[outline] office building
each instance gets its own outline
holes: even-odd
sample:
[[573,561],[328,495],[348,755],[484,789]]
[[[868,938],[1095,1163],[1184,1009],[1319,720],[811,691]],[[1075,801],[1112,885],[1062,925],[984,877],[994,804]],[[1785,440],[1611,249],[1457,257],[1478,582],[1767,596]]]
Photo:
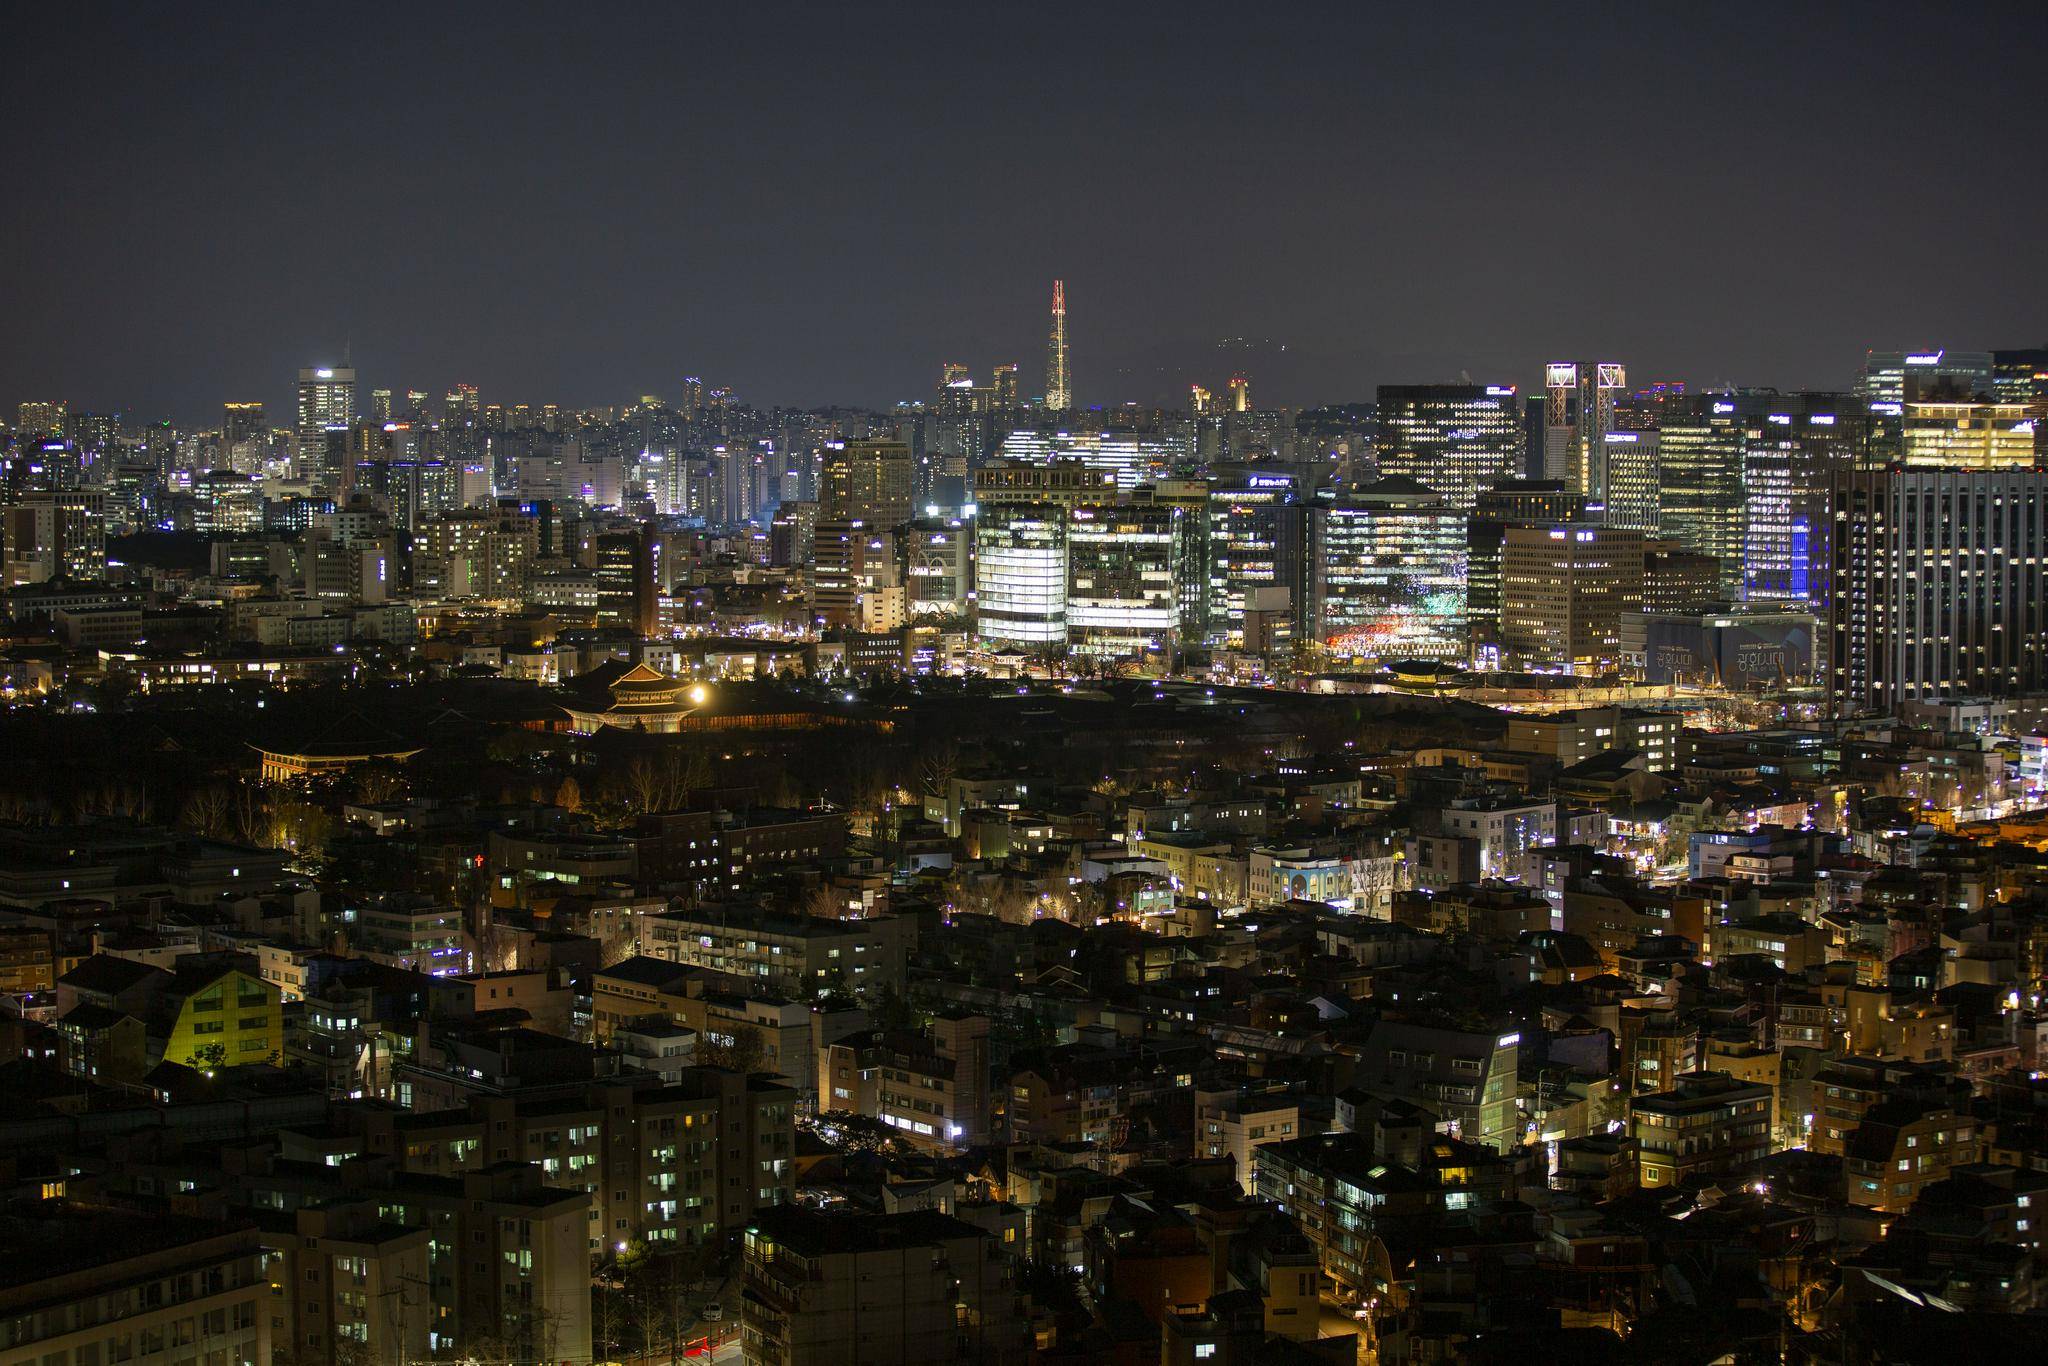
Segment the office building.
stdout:
[[1992,382],[1994,395],[1999,401],[2048,404],[2048,347],[1995,350],[1992,354]]
[[1080,431],[1021,429],[1006,434],[996,454],[1004,462],[1049,464],[1073,460],[1092,470],[1104,472],[1117,489],[1125,493],[1169,469],[1182,452],[1177,444],[1158,433],[1119,431]]
[[1220,474],[1210,488],[1209,501],[1207,635],[1211,644],[1242,646],[1245,642],[1247,606],[1253,594],[1261,594],[1262,601],[1284,597],[1286,611],[1300,611],[1301,570],[1304,563],[1305,514],[1297,475],[1255,465]]
[[908,522],[913,514],[912,489],[914,462],[909,444],[892,440],[853,440],[826,447],[820,473],[819,521],[856,521],[887,531]]
[[262,402],[228,402],[223,405],[221,452],[238,468],[242,467],[238,462],[260,455],[267,438],[265,407]]
[[905,611],[908,618],[961,616],[969,610],[973,594],[973,526],[957,518],[926,518],[913,521],[898,537],[904,564]]
[[60,439],[68,436],[69,403],[62,401],[24,401],[17,405],[16,433],[21,436]]
[[1184,575],[1182,523],[1186,514],[1178,507],[1156,504],[1093,504],[1074,507],[1066,517],[1067,588],[1066,617],[1068,643],[1075,652],[1117,659],[1172,653],[1178,643],[1181,616],[1180,585]]
[[1621,612],[1640,608],[1643,591],[1643,538],[1639,531],[1568,525],[1508,527],[1502,545],[1501,647],[1528,666],[1601,666],[1619,658]]
[[2028,468],[2037,465],[2042,447],[2038,430],[2045,411],[2036,401],[1996,401],[1944,393],[1938,396],[1906,402],[1902,422],[1900,458],[1906,465],[1984,470]]
[[1046,648],[1064,645],[1067,638],[1066,604],[1068,576],[1065,509],[1049,503],[1003,503],[979,509],[975,532],[977,633],[992,642],[1017,648]]
[[1993,396],[1997,387],[1994,358],[1990,352],[1962,352],[1939,347],[1914,351],[1869,351],[1856,381],[1854,396],[1870,422],[1870,454],[1872,463],[1880,465],[1901,459],[1903,454],[1906,406],[1934,394],[1962,399]]
[[1543,476],[1565,481],[1572,489],[1598,501],[1605,498],[1604,446],[1600,437],[1617,427],[1615,406],[1626,390],[1625,367],[1618,363],[1552,362],[1545,369],[1546,390]]
[[1908,469],[1855,472],[1837,476],[1833,488],[1830,689],[1836,707],[1890,713],[1903,702],[1941,696],[2010,696],[2048,688],[2041,641],[2048,632],[2048,471]]
[[1660,457],[1660,434],[1653,429],[1604,432],[1599,438],[1603,449],[1601,464],[1605,471],[1604,522],[1607,526],[1654,535],[1660,530],[1662,477]]
[[1525,461],[1521,401],[1513,385],[1383,385],[1378,388],[1376,457],[1382,477],[1404,478],[1428,485],[1453,509],[1471,512],[1481,492],[1520,477]]
[[298,372],[297,439],[296,457],[301,475],[335,474],[340,466],[329,458],[355,419],[356,371],[351,368],[303,368]]
[[1071,459],[1042,463],[999,462],[973,472],[974,504],[981,510],[1004,504],[1037,504],[1068,508],[1087,503],[1115,501],[1118,489],[1114,470],[1091,468],[1079,460]]
[[1309,510],[1308,617],[1316,644],[1335,655],[1356,660],[1430,659],[1462,662],[1468,654],[1465,572],[1468,518],[1427,486],[1407,478],[1387,477],[1332,505],[1314,505]]
[[106,574],[107,494],[98,490],[30,491],[0,510],[0,588],[39,583],[60,578],[103,580]]

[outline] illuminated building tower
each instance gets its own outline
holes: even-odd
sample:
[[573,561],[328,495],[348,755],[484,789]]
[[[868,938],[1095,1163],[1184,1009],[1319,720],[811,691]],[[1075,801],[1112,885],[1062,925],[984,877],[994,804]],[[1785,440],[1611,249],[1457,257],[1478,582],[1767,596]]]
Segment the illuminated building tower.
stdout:
[[1064,509],[1051,504],[1007,503],[980,509],[976,524],[976,631],[990,641],[1024,648],[1061,646],[1067,639],[1066,609],[1067,579],[1066,515]]
[[1180,636],[1183,641],[1205,640],[1208,594],[1209,482],[1201,479],[1161,479],[1133,491],[1133,501],[1173,506],[1182,513],[1178,521],[1180,540],[1177,589],[1180,605]]
[[414,420],[425,420],[428,416],[428,394],[422,391],[408,389],[405,396],[407,416]]
[[1076,652],[1120,659],[1174,651],[1179,638],[1182,508],[1161,504],[1098,504],[1075,507],[1066,518],[1068,568],[1066,618],[1069,644]]
[[1841,394],[1740,397],[1743,414],[1742,475],[1744,500],[1741,581],[1744,601],[1776,603],[1819,601],[1826,596],[1828,549],[1831,528],[1828,492],[1832,475],[1856,468],[1867,423],[1854,400]]
[[457,384],[444,398],[445,419],[452,423],[465,420],[477,420],[481,414],[480,395],[475,385]]
[[1210,644],[1237,646],[1244,643],[1247,602],[1255,592],[1270,600],[1274,591],[1285,596],[1292,611],[1300,610],[1304,514],[1297,475],[1253,466],[1219,479],[1209,492],[1208,597],[1206,607],[1206,631]]
[[1063,281],[1054,281],[1050,334],[1048,341],[1047,362],[1046,407],[1056,412],[1064,412],[1072,406],[1072,399],[1066,325],[1066,311]]
[[224,405],[220,448],[234,468],[259,463],[267,434],[264,404],[260,402],[229,402]]
[[904,572],[907,615],[913,619],[932,616],[952,617],[964,614],[968,609],[973,577],[973,531],[971,525],[957,518],[927,518],[914,521],[904,532],[899,546],[905,558]]
[[1952,351],[1943,347],[1914,351],[1868,351],[1854,391],[1872,420],[1871,464],[1876,467],[1898,459],[1902,453],[1906,406],[1937,389],[1964,398],[1992,395],[1997,387],[1995,362],[1992,353]]
[[1992,355],[1993,365],[1993,393],[2001,401],[2048,404],[2048,347],[1993,351]]
[[1745,425],[1733,396],[1718,394],[1677,396],[1657,404],[1660,476],[1660,533],[1683,550],[1715,559],[1721,567],[1724,597],[1734,598],[1739,590],[1744,531],[1743,449]]
[[819,519],[813,534],[813,557],[810,573],[814,616],[821,627],[872,632],[894,630],[904,623],[906,602],[895,533],[858,520]]
[[2030,467],[2036,463],[2037,433],[2042,407],[2030,401],[2000,401],[1967,397],[1956,391],[1938,389],[1905,403],[1901,431],[1901,460],[1911,466],[1985,469]]
[[1214,400],[1210,390],[1199,384],[1190,384],[1190,414],[1199,417],[1214,412]]
[[1502,546],[1501,647],[1524,665],[1603,668],[1619,660],[1621,612],[1641,610],[1644,579],[1643,537],[1638,531],[1580,525],[1508,527]]
[[1467,513],[1453,507],[1434,490],[1412,479],[1390,476],[1334,504],[1309,509],[1309,624],[1317,644],[1339,657],[1376,660],[1426,659],[1464,662],[1468,655],[1466,580]]
[[1599,437],[1604,450],[1600,463],[1605,472],[1605,525],[1655,534],[1660,530],[1661,498],[1660,432],[1653,430],[1605,432]]
[[1229,380],[1229,411],[1236,413],[1248,413],[1253,410],[1252,406],[1249,377],[1238,373]]
[[371,391],[370,399],[371,415],[376,421],[385,422],[393,421],[393,392],[389,389],[376,389]]
[[302,476],[317,471],[333,472],[328,456],[334,442],[329,433],[345,433],[354,418],[356,372],[350,368],[301,368],[298,379],[297,460]]
[[56,578],[103,580],[106,568],[107,495],[101,490],[30,491],[0,511],[0,588],[39,583]]
[[17,411],[17,433],[23,436],[39,436],[61,438],[67,435],[68,403],[62,401],[50,402],[31,401],[19,403]]
[[820,521],[863,521],[869,526],[889,530],[910,520],[913,512],[912,491],[914,462],[910,445],[899,441],[857,440],[829,445],[824,452],[820,483]]
[[1379,474],[1424,483],[1454,509],[1471,512],[1481,492],[1517,477],[1524,461],[1521,404],[1513,385],[1382,385],[1377,392],[1377,451]]
[[1614,362],[1589,363],[1559,362],[1546,365],[1544,477],[1563,480],[1576,490],[1598,500],[1605,496],[1601,435],[1616,428],[1615,406],[1626,390],[1625,366]]
[[2038,644],[2048,633],[2048,471],[1895,468],[1837,474],[1832,482],[1833,582],[1830,603],[1830,694],[1837,708],[1890,712],[1904,701],[1937,696],[2014,696],[2048,689],[2048,654]]
[[1006,363],[995,367],[992,373],[992,405],[999,411],[1015,410],[1019,405],[1019,367],[1014,363]]

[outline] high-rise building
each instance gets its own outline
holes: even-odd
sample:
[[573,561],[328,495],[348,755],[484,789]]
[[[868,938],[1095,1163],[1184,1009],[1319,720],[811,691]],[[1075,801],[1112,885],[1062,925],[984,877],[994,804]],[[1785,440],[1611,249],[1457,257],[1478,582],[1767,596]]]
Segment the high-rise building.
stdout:
[[1066,310],[1063,280],[1054,280],[1047,358],[1046,407],[1056,412],[1066,411],[1073,406],[1066,324]]
[[912,488],[915,463],[908,443],[890,440],[853,440],[827,446],[823,456],[819,497],[821,521],[861,521],[872,527],[888,530],[909,521],[913,514]]
[[1627,390],[1625,367],[1617,362],[1554,362],[1546,366],[1544,478],[1565,480],[1573,489],[1597,500],[1605,495],[1604,447],[1599,438],[1617,427],[1615,407]]
[[2048,689],[2048,654],[2039,647],[2048,632],[2048,471],[2032,469],[1971,470],[1912,468],[1838,473],[1833,483],[1833,581],[1830,599],[1830,691],[1837,707],[1889,712],[1905,701],[1943,696],[2008,696]]
[[1721,567],[1724,597],[1734,598],[1740,587],[1744,529],[1743,450],[1745,425],[1733,396],[1722,394],[1678,395],[1657,404],[1660,477],[1659,521],[1661,534],[1688,552],[1712,557]]
[[1044,503],[1066,508],[1084,503],[1114,500],[1118,488],[1115,470],[1091,467],[1078,459],[1053,459],[1043,463],[1004,461],[976,470],[973,477],[974,503],[982,509],[1005,504]]
[[1936,393],[1965,399],[1992,395],[1997,388],[1993,355],[1988,352],[1960,352],[1938,347],[1915,351],[1868,351],[1854,390],[1871,422],[1871,464],[1879,465],[1899,459],[1903,451],[1903,433],[1906,405]]
[[370,396],[371,417],[378,422],[388,422],[394,419],[393,392],[389,389],[373,389]]
[[1234,413],[1249,413],[1253,410],[1249,377],[1243,374],[1236,374],[1229,380],[1229,410]]
[[1066,616],[1069,644],[1076,652],[1112,658],[1124,658],[1174,650],[1179,638],[1180,613],[1179,588],[1183,576],[1181,523],[1187,514],[1178,506],[1155,504],[1083,504],[1067,514],[1068,570]]
[[1481,491],[1518,477],[1524,462],[1520,399],[1512,385],[1381,385],[1377,397],[1378,436],[1375,446],[1381,476],[1415,480],[1435,490],[1451,508],[1471,512]]
[[903,554],[907,615],[913,619],[925,616],[955,617],[969,609],[973,584],[973,528],[958,518],[926,518],[913,521],[903,532],[899,544]]
[[1050,430],[1030,427],[1009,432],[996,452],[999,459],[1012,462],[1046,463],[1076,459],[1088,467],[1111,472],[1116,486],[1126,492],[1170,468],[1182,450],[1167,436],[1155,432]]
[[976,524],[976,629],[984,639],[1014,647],[1056,647],[1066,642],[1067,553],[1065,508],[1043,503],[1001,503],[980,508]]
[[1993,369],[1993,390],[1995,397],[2003,401],[2048,404],[2048,347],[1996,350],[1992,353]]
[[1570,524],[1507,528],[1502,549],[1501,645],[1526,665],[1602,666],[1619,658],[1621,612],[1640,609],[1643,596],[1644,563],[1642,534],[1638,531]]
[[1501,600],[1501,557],[1506,532],[1509,526],[1597,522],[1584,495],[1568,490],[1562,480],[1510,480],[1479,494],[1468,524],[1466,543],[1466,600],[1472,640],[1475,646],[1497,645]]
[[2035,402],[1966,398],[1958,392],[1940,392],[1905,402],[1902,420],[1900,456],[1906,465],[1979,469],[2023,468],[2036,465],[2043,406]]
[[265,408],[262,402],[228,402],[223,405],[221,444],[222,454],[237,468],[259,457],[267,437]]
[[328,455],[337,448],[330,433],[345,433],[354,419],[356,372],[350,368],[301,368],[298,373],[297,459],[302,475],[317,471],[334,472]]
[[444,418],[451,423],[476,420],[481,417],[482,409],[479,392],[476,386],[469,384],[457,384],[444,396]]
[[106,568],[107,496],[103,490],[30,491],[0,510],[0,587],[38,583],[58,578],[103,580]]
[[1599,437],[1604,450],[1600,463],[1605,472],[1604,524],[1654,534],[1660,530],[1662,480],[1660,458],[1660,433],[1654,430],[1608,431]]
[[991,401],[994,408],[1000,411],[1014,411],[1019,405],[1020,393],[1018,364],[1006,363],[995,366],[992,373],[991,391]]
[[59,438],[69,435],[67,428],[68,403],[63,401],[27,401],[19,404],[17,411],[17,432],[24,436],[41,436]]
[[1304,562],[1304,516],[1298,476],[1275,468],[1245,467],[1219,476],[1209,491],[1207,636],[1211,644],[1238,645],[1244,640],[1246,603],[1251,593],[1272,590],[1284,595],[1294,612],[1301,608],[1301,572]]
[[1313,505],[1309,511],[1308,621],[1316,643],[1331,653],[1355,659],[1430,659],[1462,662],[1469,654],[1466,606],[1467,515],[1428,487],[1410,478],[1388,477],[1332,505]]

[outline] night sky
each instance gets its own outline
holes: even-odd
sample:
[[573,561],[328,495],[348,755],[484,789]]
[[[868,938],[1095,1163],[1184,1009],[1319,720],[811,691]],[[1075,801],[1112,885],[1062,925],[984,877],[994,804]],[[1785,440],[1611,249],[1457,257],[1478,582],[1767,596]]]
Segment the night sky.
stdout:
[[1871,346],[2015,347],[2048,343],[2047,6],[1683,6],[1646,18],[1629,6],[1145,6],[1100,13],[1045,5],[630,5],[602,3],[465,6],[11,4],[0,41],[1,402],[60,397],[84,408],[211,423],[223,399],[262,398],[287,422],[294,368],[353,352],[363,389],[479,385],[486,401],[594,404],[676,393],[687,372],[762,404],[886,403],[930,394],[940,362],[1022,362],[1027,392],[1041,392],[1049,281],[1065,277],[1079,401],[1161,400],[1246,367],[1266,404],[1364,399],[1379,382],[1473,379],[1536,384],[1545,358],[1623,359],[1634,378],[1839,387]]

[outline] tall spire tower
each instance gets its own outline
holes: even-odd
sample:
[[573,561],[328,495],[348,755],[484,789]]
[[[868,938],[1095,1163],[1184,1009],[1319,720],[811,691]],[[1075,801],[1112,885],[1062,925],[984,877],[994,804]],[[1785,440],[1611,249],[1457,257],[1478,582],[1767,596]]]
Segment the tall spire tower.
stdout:
[[1047,355],[1046,407],[1054,411],[1065,411],[1071,407],[1070,375],[1066,331],[1066,314],[1063,280],[1054,280],[1051,321]]

